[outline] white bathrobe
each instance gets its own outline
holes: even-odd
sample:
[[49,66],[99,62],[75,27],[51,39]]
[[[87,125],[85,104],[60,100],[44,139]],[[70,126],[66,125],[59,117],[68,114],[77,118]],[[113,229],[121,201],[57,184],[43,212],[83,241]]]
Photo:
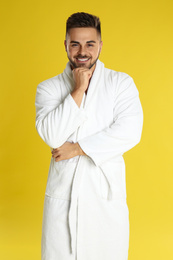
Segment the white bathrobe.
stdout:
[[71,159],[58,162],[51,158],[45,197],[43,218],[42,239],[42,260],[127,260],[128,256],[129,238],[129,217],[128,207],[126,203],[126,192],[125,165],[122,155],[137,144],[140,140],[141,136],[143,120],[142,108],[140,103],[138,91],[132,78],[125,73],[115,71],[105,68],[103,63],[98,59],[95,70],[91,79],[87,95],[84,94],[80,109],[77,105],[70,94],[74,87],[74,82],[69,62],[63,73],[59,75],[44,81],[38,85],[36,96],[36,129],[43,140],[48,144],[50,148],[55,148],[59,147],[66,142],[78,142],[82,149],[88,156],[77,156]]

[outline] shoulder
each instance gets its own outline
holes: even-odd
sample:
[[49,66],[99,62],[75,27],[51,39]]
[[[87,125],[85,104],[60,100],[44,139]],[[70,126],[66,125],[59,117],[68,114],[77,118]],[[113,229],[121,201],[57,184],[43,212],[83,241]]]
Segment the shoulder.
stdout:
[[124,72],[121,72],[106,68],[105,69],[105,74],[108,82],[109,82],[113,89],[114,93],[117,93],[122,92],[126,90],[137,92],[139,92],[138,91],[134,82],[133,78],[128,74]]
[[44,94],[55,94],[55,91],[56,93],[59,85],[60,87],[61,83],[61,74],[55,76],[45,80],[41,82],[37,85],[37,92]]
[[127,82],[132,82],[133,80],[133,78],[128,74],[124,72],[116,71],[111,69],[105,68],[105,73],[108,79],[114,83],[119,84]]
[[48,79],[45,80],[39,83],[38,86],[40,86],[45,87],[43,86],[48,87],[54,87],[58,85],[56,84],[59,84],[61,80],[61,74],[57,75]]

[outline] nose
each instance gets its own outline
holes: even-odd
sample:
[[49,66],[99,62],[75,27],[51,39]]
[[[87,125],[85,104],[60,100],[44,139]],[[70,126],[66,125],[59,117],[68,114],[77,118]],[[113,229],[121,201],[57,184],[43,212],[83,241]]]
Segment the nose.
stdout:
[[81,56],[85,56],[86,52],[86,50],[84,46],[80,46],[79,53]]

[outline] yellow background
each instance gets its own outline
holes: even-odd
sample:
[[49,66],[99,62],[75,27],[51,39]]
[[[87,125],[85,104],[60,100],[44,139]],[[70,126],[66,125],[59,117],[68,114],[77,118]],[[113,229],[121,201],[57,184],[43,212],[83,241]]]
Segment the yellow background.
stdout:
[[79,11],[89,12],[99,16],[102,23],[102,34],[104,43],[100,60],[104,62],[106,67],[127,73],[133,77],[139,91],[144,113],[144,125],[141,143],[130,151],[125,154],[127,183],[127,198],[130,214],[130,239],[129,260],[173,260],[173,163],[172,154],[173,140],[172,136],[173,130],[172,102],[173,84],[173,0],[168,0],[96,1],[68,1],[46,0],[14,1],[2,1],[1,7],[0,54],[1,65],[0,92],[1,123],[0,130],[0,160],[0,260],[40,260],[40,246],[43,203],[50,158],[51,156],[49,148],[38,135],[35,129],[35,98],[36,88],[39,83],[62,72],[65,67],[67,60],[63,44],[65,32],[65,21],[73,13]]

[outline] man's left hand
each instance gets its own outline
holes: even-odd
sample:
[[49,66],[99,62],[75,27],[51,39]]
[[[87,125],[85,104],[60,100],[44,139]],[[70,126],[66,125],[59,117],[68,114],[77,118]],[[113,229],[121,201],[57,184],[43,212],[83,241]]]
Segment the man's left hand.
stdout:
[[81,148],[78,143],[75,143],[65,142],[63,145],[58,148],[54,149],[53,149],[52,153],[52,157],[55,158],[56,163],[57,162],[63,160],[69,159],[79,155],[86,155]]

